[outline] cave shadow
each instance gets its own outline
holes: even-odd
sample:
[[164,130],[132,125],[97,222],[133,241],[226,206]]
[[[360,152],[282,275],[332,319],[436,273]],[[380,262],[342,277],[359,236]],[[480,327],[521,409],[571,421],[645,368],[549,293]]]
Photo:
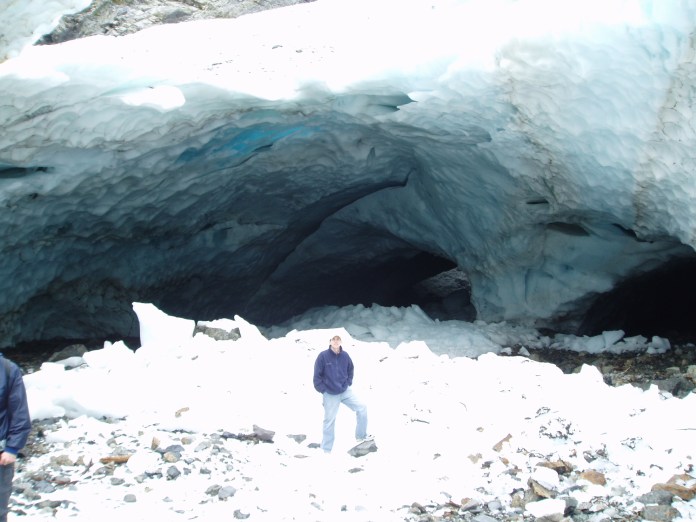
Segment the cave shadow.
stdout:
[[692,258],[673,260],[650,272],[629,279],[619,284],[612,290],[599,296],[587,311],[578,329],[578,335],[599,335],[604,331],[623,330],[627,336],[642,335],[646,337],[658,336],[670,339],[674,343],[693,342],[696,338],[696,257]]

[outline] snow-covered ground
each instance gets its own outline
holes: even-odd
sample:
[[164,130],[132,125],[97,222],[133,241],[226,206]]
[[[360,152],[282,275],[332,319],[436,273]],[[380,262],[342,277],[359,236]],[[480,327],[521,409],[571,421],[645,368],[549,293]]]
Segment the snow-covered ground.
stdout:
[[[680,400],[654,387],[644,391],[633,386],[607,387],[596,367],[584,366],[578,374],[564,375],[556,366],[509,353],[511,344],[535,347],[567,345],[576,350],[666,350],[668,340],[622,339],[619,331],[593,338],[550,338],[503,324],[440,322],[430,320],[417,308],[352,307],[316,310],[283,329],[264,332],[239,317],[199,325],[218,333],[239,330],[239,340],[217,340],[194,329],[194,321],[170,317],[149,304],[134,304],[140,323],[142,347],[133,351],[120,341],[60,362],[44,364],[40,370],[25,376],[32,414],[44,430],[16,473],[12,520],[194,520],[400,521],[452,514],[454,520],[519,520],[547,516],[558,521],[566,510],[576,520],[613,520],[656,516],[686,520],[696,519],[696,500],[681,500],[696,493],[694,462],[694,393]],[[356,364],[354,388],[369,406],[369,432],[375,436],[378,451],[356,459],[346,453],[353,443],[354,419],[345,407],[339,412],[335,450],[328,456],[315,446],[321,441],[322,400],[311,384],[314,359],[336,333]],[[274,432],[272,444],[254,439],[255,427]]]

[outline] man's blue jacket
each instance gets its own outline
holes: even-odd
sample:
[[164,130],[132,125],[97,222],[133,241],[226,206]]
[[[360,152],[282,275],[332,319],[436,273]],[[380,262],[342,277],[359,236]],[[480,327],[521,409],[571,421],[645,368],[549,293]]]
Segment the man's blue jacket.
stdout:
[[31,423],[26,392],[21,371],[16,364],[0,356],[0,440],[5,441],[5,451],[16,455],[25,445],[31,430]]
[[342,393],[352,384],[354,372],[354,365],[349,355],[342,348],[337,355],[330,347],[327,350],[320,352],[315,362],[313,382],[315,389],[321,393],[328,393],[334,395]]

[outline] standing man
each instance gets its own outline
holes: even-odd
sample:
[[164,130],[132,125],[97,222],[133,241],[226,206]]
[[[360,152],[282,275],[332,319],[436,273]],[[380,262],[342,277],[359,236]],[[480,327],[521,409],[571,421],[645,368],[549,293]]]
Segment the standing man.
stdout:
[[335,421],[340,404],[343,403],[356,413],[357,422],[355,433],[356,440],[360,442],[368,438],[366,434],[367,424],[367,408],[353,393],[351,388],[354,374],[354,366],[349,354],[342,349],[340,336],[336,335],[331,339],[329,348],[319,354],[315,362],[313,382],[315,389],[323,395],[323,401],[324,411],[322,449],[327,453],[331,452],[334,441],[334,431]]
[[31,421],[28,406],[26,392],[21,371],[17,365],[0,355],[0,474],[0,522],[6,522],[14,473],[14,465],[18,453],[25,445],[31,430]]

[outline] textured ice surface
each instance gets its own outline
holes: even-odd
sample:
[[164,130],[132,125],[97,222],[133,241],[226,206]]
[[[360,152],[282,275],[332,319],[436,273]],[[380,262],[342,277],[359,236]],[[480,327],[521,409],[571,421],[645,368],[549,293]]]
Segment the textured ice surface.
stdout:
[[[542,322],[579,313],[594,295],[674,257],[692,255],[696,241],[694,129],[696,5],[686,2],[617,1],[603,2],[494,1],[380,2],[323,0],[239,18],[161,26],[123,37],[94,37],[49,47],[30,47],[0,65],[0,338],[10,340],[106,331],[136,334],[130,302],[151,302],[181,316],[209,319],[302,310],[331,282],[342,281],[368,267],[424,251],[452,260],[468,277],[479,319]],[[29,29],[5,34],[11,55]],[[25,25],[44,23],[38,20],[33,8],[17,17]],[[57,13],[78,5],[67,1],[51,3]]]

